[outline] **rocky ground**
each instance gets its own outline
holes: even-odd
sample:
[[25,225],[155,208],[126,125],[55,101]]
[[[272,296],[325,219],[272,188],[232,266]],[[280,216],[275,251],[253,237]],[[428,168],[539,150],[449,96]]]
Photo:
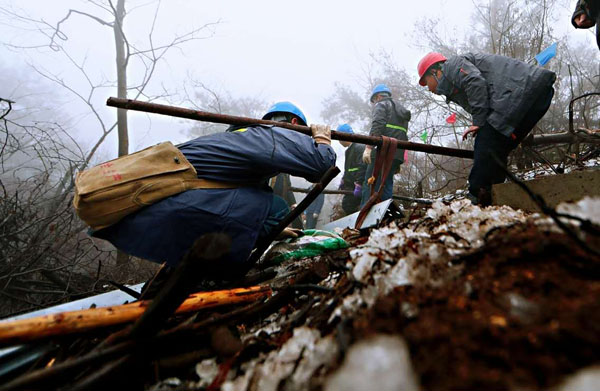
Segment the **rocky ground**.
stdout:
[[348,231],[343,233],[351,245],[349,249],[279,267],[280,276],[293,269],[327,265],[327,277],[316,285],[301,286],[285,305],[256,322],[232,324],[212,334],[213,355],[185,368],[153,373],[163,380],[145,387],[154,390],[195,389],[249,390],[576,390],[594,390],[600,388],[600,374],[596,367],[600,362],[600,240],[598,225],[600,221],[600,199],[587,198],[577,204],[558,208],[568,229],[568,234],[548,217],[516,211],[506,207],[479,208],[464,200],[449,203],[437,202],[420,218],[407,222],[398,221],[371,231],[369,237]]
[[[274,293],[267,299],[242,305],[214,308],[170,318],[162,331],[145,336],[142,344],[132,339],[127,327],[122,325],[36,342],[23,353],[32,365],[19,377],[9,379],[6,371],[17,361],[0,361],[1,390],[44,389],[117,389],[162,391],[175,390],[274,391],[430,390],[589,391],[600,389],[600,198],[586,198],[574,204],[562,204],[555,210],[547,210],[553,217],[500,207],[479,208],[463,198],[445,197],[426,209],[414,209],[411,215],[369,230],[340,232],[350,247],[307,259],[289,260],[275,267],[262,263],[263,270],[252,270],[244,286],[265,285]],[[206,290],[226,289],[213,283],[204,284]]]

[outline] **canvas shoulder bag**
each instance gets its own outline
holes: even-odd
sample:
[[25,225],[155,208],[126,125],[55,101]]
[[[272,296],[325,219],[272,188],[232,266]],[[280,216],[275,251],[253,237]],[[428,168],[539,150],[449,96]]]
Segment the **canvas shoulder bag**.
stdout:
[[164,142],[159,144],[131,154],[106,162],[77,174],[75,182],[75,194],[73,202],[76,212],[81,219],[92,228],[96,230],[107,227],[117,222],[127,215],[172,195],[191,189],[206,188],[234,188],[240,186],[235,184],[207,180],[197,178],[197,172],[181,152],[170,142]]

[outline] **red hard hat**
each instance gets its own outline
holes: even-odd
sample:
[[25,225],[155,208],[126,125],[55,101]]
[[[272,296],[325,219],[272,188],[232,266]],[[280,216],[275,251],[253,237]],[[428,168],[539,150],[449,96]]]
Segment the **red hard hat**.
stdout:
[[417,66],[418,74],[420,78],[419,83],[422,86],[426,86],[425,82],[423,81],[423,77],[429,68],[433,65],[439,62],[443,62],[447,60],[447,58],[443,54],[435,52],[430,52],[421,59]]

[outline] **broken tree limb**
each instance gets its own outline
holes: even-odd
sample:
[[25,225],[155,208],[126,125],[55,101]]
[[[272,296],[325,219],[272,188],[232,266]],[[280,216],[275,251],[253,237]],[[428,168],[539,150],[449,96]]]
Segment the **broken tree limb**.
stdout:
[[[162,327],[184,301],[205,273],[217,263],[219,259],[230,251],[231,245],[231,238],[223,233],[211,233],[200,236],[177,264],[173,272],[167,280],[141,317],[133,324],[129,332],[124,336],[137,341],[136,348],[128,355],[107,363],[80,380],[72,388],[77,389],[101,389],[102,384],[108,384],[111,379],[122,377],[122,373],[127,373],[131,376],[136,377],[140,368],[144,366],[151,356],[148,351],[150,344],[147,343]],[[108,339],[115,339],[114,334]]]
[[[429,199],[409,197],[405,196],[393,195],[392,198],[403,201],[420,203],[421,204],[429,205],[433,204],[433,200]],[[353,195],[353,190],[323,190],[322,192],[323,194],[342,195]],[[307,193],[311,190],[307,189],[295,187],[290,187],[290,191],[294,192]]]
[[[274,121],[212,113],[184,108],[120,98],[110,97],[107,101],[108,106],[131,110],[153,113],[208,122],[242,126],[256,124],[271,125],[296,131],[311,136],[311,132],[310,127]],[[473,151],[462,149],[444,147],[421,143],[415,143],[407,141],[398,140],[398,148],[409,150],[454,157],[473,159]],[[381,145],[382,141],[381,137],[345,133],[331,130],[332,139],[343,141],[347,141],[376,146]]]
[[[209,327],[219,324],[232,323],[243,321],[253,321],[275,311],[289,302],[290,298],[294,296],[294,292],[292,288],[285,290],[278,290],[265,301],[257,300],[244,307],[235,309],[225,314],[215,314],[198,322],[189,324],[182,324],[168,331],[162,331],[146,343],[153,347],[149,354],[153,357],[159,356],[165,347],[183,346],[194,335]],[[0,386],[0,391],[18,391],[26,389],[41,389],[42,385],[47,389],[58,389],[54,385],[64,381],[64,379],[91,367],[95,368],[135,350],[139,344],[130,339],[110,346],[105,346],[79,357],[58,363],[53,366],[29,372],[20,377]],[[301,271],[295,276],[289,279],[290,284],[303,283],[323,278],[324,268],[327,263],[327,260],[318,260],[311,269]]]
[[[149,300],[116,306],[97,308],[59,313],[26,319],[4,322],[0,322],[0,347],[44,338],[59,335],[64,335],[83,332],[103,327],[132,322],[139,318],[145,311],[149,304]],[[241,288],[228,290],[196,293],[189,296],[177,310],[176,314],[196,311],[200,309],[235,304],[251,302],[271,295],[272,291],[270,287],[255,286],[248,288]]]
[[210,269],[219,259],[231,250],[231,238],[223,233],[212,233],[203,235],[197,239],[177,265],[174,271],[157,295],[152,301],[144,313],[132,327],[130,337],[138,339],[150,336],[156,333],[166,321],[183,303],[191,292],[195,284],[201,280],[204,269]]

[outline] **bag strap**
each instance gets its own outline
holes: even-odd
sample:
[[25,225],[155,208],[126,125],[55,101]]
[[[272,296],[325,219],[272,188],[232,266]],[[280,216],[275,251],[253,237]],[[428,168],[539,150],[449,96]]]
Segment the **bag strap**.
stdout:
[[[375,165],[372,177],[368,181],[371,187],[370,197],[360,211],[355,225],[355,229],[360,229],[360,228],[373,205],[374,205],[380,201],[382,191],[385,184],[385,180],[389,174],[394,158],[397,147],[397,139],[384,136],[382,136],[382,142],[381,147],[377,147],[377,152]],[[375,186],[377,178],[380,178],[380,184],[378,189],[375,193]]]

